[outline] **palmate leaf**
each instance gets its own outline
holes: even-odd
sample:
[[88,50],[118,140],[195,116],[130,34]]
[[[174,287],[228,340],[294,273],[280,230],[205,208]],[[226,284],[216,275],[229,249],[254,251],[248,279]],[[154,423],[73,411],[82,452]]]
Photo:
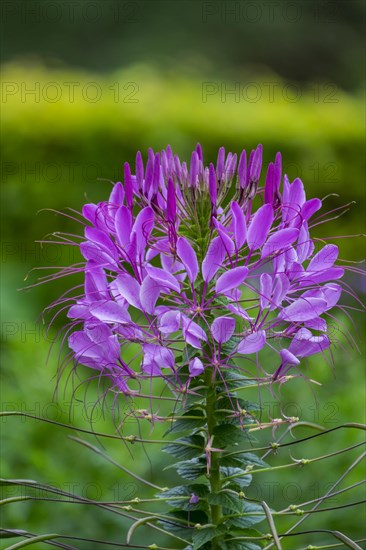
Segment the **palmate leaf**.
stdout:
[[[200,456],[202,455],[204,448],[204,437],[196,434],[191,436],[179,438],[174,442],[167,444],[163,449],[163,451],[174,456],[178,458],[188,459]],[[178,444],[180,443],[185,443],[186,445]]]

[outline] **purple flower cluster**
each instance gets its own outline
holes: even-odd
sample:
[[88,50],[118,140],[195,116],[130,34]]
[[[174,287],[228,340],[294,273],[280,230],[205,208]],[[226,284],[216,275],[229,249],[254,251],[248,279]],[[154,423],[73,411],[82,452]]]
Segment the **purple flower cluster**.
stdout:
[[216,165],[205,166],[199,144],[186,165],[169,147],[156,155],[150,148],[145,166],[139,151],[133,175],[129,163],[124,165],[124,183],[115,183],[108,201],[84,206],[85,236],[79,247],[85,260],[85,291],[67,311],[71,321],[69,344],[77,363],[87,366],[109,379],[114,390],[128,394],[134,393],[129,383],[152,377],[168,377],[179,381],[179,372],[186,372],[185,385],[210,367],[220,372],[236,359],[256,359],[263,348],[271,348],[277,357],[277,371],[265,374],[272,380],[283,378],[289,368],[298,366],[303,358],[326,350],[330,345],[324,314],[337,304],[342,291],[341,285],[332,282],[343,277],[344,269],[335,265],[338,254],[338,247],[330,243],[317,250],[309,232],[309,222],[323,204],[318,198],[307,200],[302,182],[298,177],[291,183],[286,175],[282,175],[281,154],[277,154],[274,162],[269,164],[263,186],[259,184],[262,170],[262,145],[258,146],[248,157],[244,150],[239,157],[220,148]]

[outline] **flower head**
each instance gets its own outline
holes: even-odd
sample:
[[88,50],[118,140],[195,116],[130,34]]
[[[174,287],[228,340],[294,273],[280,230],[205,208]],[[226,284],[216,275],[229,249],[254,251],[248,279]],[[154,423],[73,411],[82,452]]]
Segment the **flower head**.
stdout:
[[[134,170],[127,162],[124,166],[124,183],[115,183],[108,201],[84,205],[82,213],[86,227],[80,249],[85,261],[84,293],[75,300],[67,314],[78,329],[69,336],[69,345],[77,362],[103,374],[119,392],[131,393],[130,381],[155,377],[165,377],[185,386],[204,374],[208,367],[219,372],[234,360],[254,360],[263,348],[271,348],[278,356],[279,367],[269,374],[276,380],[293,367],[300,368],[303,358],[326,350],[330,345],[325,315],[338,303],[343,288],[335,281],[343,277],[344,269],[336,264],[338,247],[330,243],[317,250],[309,230],[312,218],[323,205],[317,197],[307,200],[303,183],[298,177],[292,183],[282,172],[281,154],[277,154],[274,162],[269,164],[266,175],[262,179],[262,145],[248,155],[244,150],[239,157],[220,148],[216,164],[205,165],[201,147],[197,146],[188,165],[168,148],[159,154],[149,150],[146,166],[139,151]],[[134,344],[134,354],[130,352],[127,344]]]

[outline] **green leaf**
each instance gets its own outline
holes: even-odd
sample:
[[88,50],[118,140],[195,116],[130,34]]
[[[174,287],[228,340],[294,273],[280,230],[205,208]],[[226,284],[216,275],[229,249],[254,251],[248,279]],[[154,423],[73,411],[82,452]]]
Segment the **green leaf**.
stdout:
[[244,440],[247,441],[247,433],[239,427],[232,424],[227,423],[223,423],[215,427],[213,431],[214,439],[214,446],[219,448],[224,447],[231,445],[236,445]]
[[216,493],[211,493],[208,497],[208,502],[211,504],[215,504],[220,505],[229,510],[233,512],[240,512],[242,509],[242,501],[239,497],[238,494],[232,491],[224,489]]
[[[186,511],[192,510],[203,509],[207,508],[206,498],[209,492],[208,486],[203,484],[192,484],[190,485],[183,485],[174,487],[166,491],[158,493],[156,497],[164,499],[164,498],[177,497],[172,500],[167,501],[168,505],[179,508]],[[195,504],[190,504],[189,499],[193,494],[198,496],[200,500]]]
[[249,486],[252,481],[252,476],[246,473],[244,469],[233,467],[220,467],[220,471],[223,477],[223,481],[225,481],[225,478],[233,476],[238,476],[233,479],[229,480],[229,484],[240,487],[241,490]]
[[245,386],[257,386],[257,382],[253,379],[249,379],[241,374],[241,373],[231,369],[222,372],[226,385],[222,385],[222,390],[225,394],[228,390],[234,390],[237,388]]
[[220,536],[225,530],[224,526],[218,526],[218,527],[210,525],[204,525],[197,528],[195,528],[192,535],[193,545],[194,550],[198,550],[198,549],[203,547],[206,543],[210,541],[217,536]]
[[[261,550],[261,546],[259,546],[256,544],[251,542],[237,541],[226,541],[226,546],[227,550]],[[260,535],[260,533],[257,534]]]
[[263,509],[259,504],[253,503],[246,501],[242,501],[242,505],[241,516],[239,512],[239,514],[234,516],[230,515],[224,516],[223,521],[227,520],[230,525],[241,528],[247,528],[251,526],[264,520],[265,516]]
[[193,480],[197,478],[206,473],[206,463],[204,458],[192,458],[194,459],[179,462],[171,465],[169,465],[167,469],[171,468],[175,468],[180,476],[188,480]]
[[206,419],[202,410],[200,409],[191,409],[182,415],[189,418],[180,418],[173,422],[171,427],[169,429],[164,435],[171,433],[178,432],[184,432],[188,433],[193,432],[198,429],[205,425]]
[[240,453],[230,456],[223,456],[220,460],[220,465],[227,467],[240,467],[244,465],[263,467],[268,467],[268,464],[264,462],[261,458],[257,456],[252,453],[242,452],[244,453]]
[[260,467],[268,467],[269,465],[254,453],[245,452],[245,453],[237,455],[241,461],[245,463],[246,464],[252,465]]
[[[193,458],[202,455],[204,447],[204,438],[201,436],[196,434],[194,435],[177,439],[176,442],[168,443],[163,449],[163,451],[174,456],[178,458],[185,459]],[[184,443],[187,445],[182,445],[178,443]]]

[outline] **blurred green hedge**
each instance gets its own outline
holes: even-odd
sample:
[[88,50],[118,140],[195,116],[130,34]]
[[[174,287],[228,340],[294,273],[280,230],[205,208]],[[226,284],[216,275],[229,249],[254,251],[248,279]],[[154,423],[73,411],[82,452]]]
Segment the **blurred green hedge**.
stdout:
[[[42,208],[80,207],[85,199],[84,192],[93,200],[101,200],[107,196],[109,184],[99,180],[117,180],[121,178],[123,161],[133,161],[137,148],[146,154],[148,146],[158,150],[170,143],[177,153],[187,158],[198,140],[203,144],[206,160],[214,160],[219,146],[224,145],[228,150],[239,151],[263,142],[265,165],[272,160],[277,150],[282,151],[286,170],[291,178],[301,176],[310,196],[338,193],[342,198],[328,198],[328,205],[336,207],[353,200],[364,201],[362,156],[364,136],[362,98],[348,95],[323,83],[315,83],[305,89],[291,87],[273,75],[265,75],[249,83],[227,82],[182,78],[178,72],[163,74],[143,66],[135,66],[121,72],[104,76],[60,70],[47,70],[40,66],[26,67],[12,64],[4,67],[2,87],[3,115],[3,155],[2,168],[3,188],[7,201],[4,231],[6,236],[14,238],[27,232],[29,239],[40,238],[45,226],[44,217],[34,218],[35,213]],[[363,211],[359,207],[342,225],[355,226]],[[229,94],[236,87],[237,94]]]

